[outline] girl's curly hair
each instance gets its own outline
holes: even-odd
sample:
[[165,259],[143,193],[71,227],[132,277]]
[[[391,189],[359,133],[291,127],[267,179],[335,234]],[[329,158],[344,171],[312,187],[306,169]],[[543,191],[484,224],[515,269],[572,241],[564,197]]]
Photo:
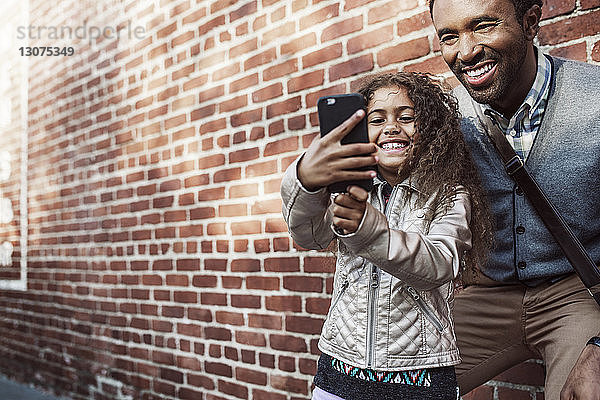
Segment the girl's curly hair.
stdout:
[[[369,103],[375,91],[381,88],[390,87],[406,88],[409,99],[414,103],[415,121],[415,128],[419,135],[407,155],[407,159],[401,169],[418,188],[429,196],[435,195],[440,200],[451,198],[457,193],[457,187],[462,186],[469,193],[471,201],[471,220],[469,225],[472,235],[472,249],[466,254],[464,260],[468,268],[464,273],[476,273],[479,265],[485,262],[493,241],[492,219],[485,193],[473,160],[459,126],[460,116],[456,99],[428,74],[403,72],[378,75],[365,82],[358,91]],[[424,195],[417,202],[417,206],[423,206],[427,199]]]

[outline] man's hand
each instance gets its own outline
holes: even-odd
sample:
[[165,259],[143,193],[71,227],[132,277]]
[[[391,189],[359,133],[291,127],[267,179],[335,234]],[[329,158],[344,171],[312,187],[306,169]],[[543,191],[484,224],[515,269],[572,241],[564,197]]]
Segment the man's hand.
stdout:
[[375,165],[378,161],[374,154],[377,150],[374,144],[368,143],[361,143],[341,145],[341,141],[364,116],[364,110],[359,110],[346,121],[323,137],[316,137],[311,144],[298,164],[298,179],[307,190],[313,191],[333,183],[352,180],[370,179],[376,175],[373,171],[355,171],[356,168]]
[[586,345],[583,350],[575,365],[572,369],[564,385],[560,395],[560,400],[600,400],[600,347],[593,345]]
[[352,185],[348,189],[347,193],[337,195],[334,200],[333,213],[333,225],[341,232],[346,235],[355,232],[358,228],[363,218],[366,207],[366,202],[368,198],[368,192],[359,186]]

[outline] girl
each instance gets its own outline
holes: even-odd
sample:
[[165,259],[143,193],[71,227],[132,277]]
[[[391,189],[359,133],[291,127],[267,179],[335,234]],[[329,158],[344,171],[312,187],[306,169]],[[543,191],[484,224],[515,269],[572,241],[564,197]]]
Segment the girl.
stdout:
[[[365,114],[361,111],[324,137],[316,139],[302,156],[288,168],[282,182],[284,218],[296,243],[308,249],[326,249],[333,240],[337,240],[338,248],[333,296],[319,342],[322,354],[318,363],[313,400],[412,399],[457,399],[456,379],[453,366],[461,362],[455,340],[450,309],[455,279],[464,263],[473,269],[482,260],[491,241],[490,219],[477,174],[459,128],[456,102],[425,74],[398,73],[378,76],[365,84],[359,91],[366,99],[369,144],[341,145],[339,141]],[[346,193],[330,196],[325,187],[334,182],[367,178],[374,175],[374,188],[370,193],[357,186],[350,186]],[[377,173],[355,169],[367,165],[376,165]]]

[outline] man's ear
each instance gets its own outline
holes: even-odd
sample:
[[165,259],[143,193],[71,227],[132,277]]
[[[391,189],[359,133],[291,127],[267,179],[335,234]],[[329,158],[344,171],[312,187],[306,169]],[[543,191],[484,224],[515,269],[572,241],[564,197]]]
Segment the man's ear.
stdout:
[[525,36],[528,41],[533,41],[539,30],[539,23],[541,19],[542,13],[540,6],[534,4],[531,8],[526,11],[523,17],[522,24]]

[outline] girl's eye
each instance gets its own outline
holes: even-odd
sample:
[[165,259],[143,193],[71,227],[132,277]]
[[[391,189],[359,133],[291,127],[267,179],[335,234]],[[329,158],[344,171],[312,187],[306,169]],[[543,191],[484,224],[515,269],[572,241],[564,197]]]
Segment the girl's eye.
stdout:
[[409,123],[414,121],[414,116],[410,116],[408,115],[406,116],[401,116],[397,119],[401,122],[404,123]]
[[385,120],[382,118],[372,118],[369,122],[369,123],[374,124],[380,124],[384,122]]

